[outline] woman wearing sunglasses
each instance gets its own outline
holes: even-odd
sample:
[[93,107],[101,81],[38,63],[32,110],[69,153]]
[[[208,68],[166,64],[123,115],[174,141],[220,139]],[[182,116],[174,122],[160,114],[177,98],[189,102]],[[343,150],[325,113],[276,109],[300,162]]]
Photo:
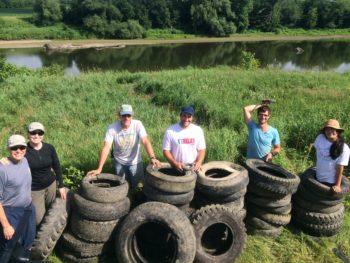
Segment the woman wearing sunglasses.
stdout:
[[333,119],[330,119],[325,122],[320,134],[317,137],[314,143],[314,148],[315,146],[317,156],[316,169],[316,179],[320,182],[325,184],[331,187],[332,191],[337,193],[341,191],[341,184],[344,168],[344,166],[348,166],[350,151],[348,145],[344,143],[342,136],[344,129],[341,128],[339,122]]
[[31,122],[28,127],[28,135],[29,141],[27,144],[27,150],[26,155],[30,168],[32,176],[32,200],[36,210],[36,222],[38,226],[41,223],[46,211],[52,204],[56,197],[56,179],[58,182],[58,187],[61,198],[66,200],[66,192],[63,183],[61,167],[56,151],[53,145],[43,142],[45,131],[44,126],[38,122]]

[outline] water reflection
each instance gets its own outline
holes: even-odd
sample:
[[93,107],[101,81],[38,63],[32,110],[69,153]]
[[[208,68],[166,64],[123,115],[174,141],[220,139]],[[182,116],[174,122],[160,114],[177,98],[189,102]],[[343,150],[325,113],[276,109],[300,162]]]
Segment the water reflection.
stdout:
[[[128,46],[122,49],[108,49],[98,50],[92,49],[67,52],[46,52],[42,49],[0,49],[0,56],[5,57],[8,62],[30,68],[38,68],[58,64],[62,65],[65,69],[66,74],[78,74],[82,71],[94,69],[109,70],[148,71],[179,68],[190,66],[204,68],[220,65],[236,66],[241,62],[242,51],[249,51],[254,53],[263,66],[291,71],[316,70],[316,71],[331,70],[338,72],[350,72],[350,42],[345,40],[333,41],[326,41],[296,41],[292,42],[280,41],[245,42],[209,43],[187,44],[173,44],[134,46]],[[301,48],[305,52],[297,52]]]

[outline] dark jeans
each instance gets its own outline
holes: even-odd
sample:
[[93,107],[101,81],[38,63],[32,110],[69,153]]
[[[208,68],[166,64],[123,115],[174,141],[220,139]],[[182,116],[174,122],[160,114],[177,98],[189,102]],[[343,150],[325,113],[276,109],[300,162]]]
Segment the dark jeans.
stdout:
[[3,254],[7,254],[5,252],[11,252],[18,240],[25,250],[26,249],[30,250],[36,234],[36,229],[35,208],[31,203],[29,206],[24,208],[16,207],[3,207],[8,221],[15,230],[15,234],[13,235],[12,239],[8,240],[5,239],[3,233],[3,229],[0,224],[0,259],[2,258]]

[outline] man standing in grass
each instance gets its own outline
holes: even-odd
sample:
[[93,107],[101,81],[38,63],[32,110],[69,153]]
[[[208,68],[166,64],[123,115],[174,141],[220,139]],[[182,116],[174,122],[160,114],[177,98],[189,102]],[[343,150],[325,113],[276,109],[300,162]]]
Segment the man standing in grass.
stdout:
[[190,106],[186,106],[181,108],[180,117],[180,122],[173,125],[168,128],[165,133],[163,140],[163,155],[174,168],[181,172],[183,172],[185,166],[189,165],[193,167],[195,171],[199,170],[205,157],[205,151],[206,147],[203,130],[198,126],[192,123],[194,112],[194,108]]
[[[258,105],[249,105],[243,108],[244,120],[248,128],[248,136],[247,159],[260,159],[268,162],[272,161],[273,157],[280,153],[281,148],[280,144],[280,140],[278,130],[268,124],[268,121],[271,115],[271,110],[268,105],[271,101],[263,101],[263,103]],[[257,110],[258,123],[252,120],[251,113],[255,110]]]
[[88,175],[97,175],[101,173],[105,162],[110,153],[113,144],[113,155],[115,163],[115,168],[116,174],[124,177],[129,183],[131,188],[135,188],[139,182],[143,180],[144,175],[139,144],[143,144],[152,164],[156,166],[160,166],[160,162],[155,157],[153,149],[148,137],[145,129],[141,121],[133,119],[134,113],[131,105],[123,104],[119,111],[119,116],[120,120],[108,126],[105,137],[104,145],[101,151],[98,165],[98,169],[88,172]]

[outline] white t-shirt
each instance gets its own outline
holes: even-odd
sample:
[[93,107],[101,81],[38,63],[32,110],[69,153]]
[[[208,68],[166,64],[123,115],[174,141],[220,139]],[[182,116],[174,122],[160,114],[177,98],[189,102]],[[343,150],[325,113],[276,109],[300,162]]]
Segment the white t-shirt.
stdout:
[[123,130],[120,121],[116,122],[108,126],[107,131],[105,137],[105,141],[113,144],[114,147],[113,152],[114,157],[117,162],[123,165],[133,165],[141,162],[141,156],[139,144],[141,138],[147,136],[145,129],[141,121],[137,120],[131,120],[131,125],[127,130]]
[[330,148],[332,144],[331,142],[327,140],[324,134],[319,134],[315,140],[314,145],[316,152],[317,156],[316,169],[316,177],[318,181],[333,184],[336,182],[336,165],[347,166],[349,161],[350,151],[348,144],[344,144],[343,153],[339,157],[334,160],[330,157]]
[[178,123],[169,127],[166,131],[163,140],[163,150],[169,150],[173,156],[176,161],[185,164],[192,164],[196,160],[198,151],[206,148],[203,130],[197,125],[191,124],[186,128],[182,128],[179,123]]

